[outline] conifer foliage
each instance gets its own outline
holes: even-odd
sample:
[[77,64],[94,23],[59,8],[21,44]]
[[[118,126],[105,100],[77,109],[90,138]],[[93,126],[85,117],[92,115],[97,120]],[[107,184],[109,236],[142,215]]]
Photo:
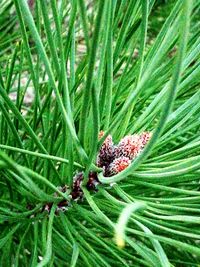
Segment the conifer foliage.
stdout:
[[200,208],[200,193],[199,189],[200,173],[200,116],[200,0],[176,0],[172,1],[138,0],[123,1],[119,0],[1,0],[0,5],[0,266],[30,267],[54,266],[85,267],[133,267],[190,267],[198,266],[200,261]]

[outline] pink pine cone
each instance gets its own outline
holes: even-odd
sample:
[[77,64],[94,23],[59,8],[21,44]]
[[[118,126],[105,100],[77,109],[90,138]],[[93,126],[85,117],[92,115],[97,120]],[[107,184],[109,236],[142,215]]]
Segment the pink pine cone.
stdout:
[[[114,152],[114,145],[112,140],[112,136],[110,135],[108,135],[105,140],[101,147],[97,157],[97,166],[100,167],[107,166],[113,160]],[[99,140],[102,136],[103,138],[104,133],[103,131],[100,131],[99,136]]]
[[142,142],[139,135],[128,135],[121,139],[121,140],[118,145],[115,149],[115,157],[119,157],[123,156],[128,158],[131,160],[135,158],[140,151],[142,143]]
[[122,171],[128,167],[131,164],[131,160],[127,157],[122,157],[124,156],[120,157],[115,159],[114,160],[109,166],[107,172],[107,176],[111,176],[116,174]]
[[119,157],[122,156],[127,157],[131,160],[133,160],[141,151],[149,140],[151,136],[151,133],[147,132],[145,132],[139,135],[135,134],[136,135],[128,135],[121,139],[121,140],[118,145],[119,146],[116,146],[114,154],[115,154],[115,157]]
[[[97,162],[96,162],[98,167],[102,167],[105,176],[111,176],[116,174],[122,171],[130,165],[132,160],[134,160],[143,149],[147,142],[148,142],[152,135],[150,132],[144,132],[140,134],[130,135],[128,135],[121,139],[121,140],[118,145],[114,145],[112,140],[112,136],[108,135],[101,147],[97,157]],[[103,137],[104,133],[102,130],[99,134],[99,138]]]

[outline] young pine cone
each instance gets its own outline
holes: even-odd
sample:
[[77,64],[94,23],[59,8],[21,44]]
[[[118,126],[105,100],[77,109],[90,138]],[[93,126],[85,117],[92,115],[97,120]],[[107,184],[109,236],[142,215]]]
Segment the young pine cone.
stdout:
[[131,163],[131,160],[127,157],[122,156],[122,157],[117,158],[111,163],[107,169],[106,177],[107,176],[111,176],[116,174],[122,171],[128,167]]
[[114,153],[116,158],[121,157],[126,157],[132,160],[137,156],[141,149],[142,144],[142,140],[141,140],[139,135],[128,135],[121,139],[121,140],[118,145],[117,147],[116,145],[115,151]]
[[139,154],[151,137],[151,133],[147,132],[145,132],[139,135],[135,134],[136,135],[128,135],[121,139],[121,140],[118,145],[119,146],[116,146],[114,154],[116,158],[122,156],[127,157],[131,160],[132,160]]
[[[108,135],[102,145],[98,154],[97,159],[97,166],[99,167],[108,166],[113,159],[114,157],[114,145],[112,140],[112,136],[110,135]],[[99,140],[104,134],[104,132],[102,131],[100,131],[99,136]]]

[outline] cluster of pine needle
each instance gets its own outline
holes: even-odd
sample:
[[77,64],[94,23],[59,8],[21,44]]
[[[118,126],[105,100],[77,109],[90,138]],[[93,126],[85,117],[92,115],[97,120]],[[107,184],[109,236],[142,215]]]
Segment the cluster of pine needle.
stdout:
[[0,266],[5,267],[41,266],[136,267],[199,267],[200,257],[200,88],[200,0],[179,0],[171,1],[137,0],[124,1],[116,0],[0,0]]

